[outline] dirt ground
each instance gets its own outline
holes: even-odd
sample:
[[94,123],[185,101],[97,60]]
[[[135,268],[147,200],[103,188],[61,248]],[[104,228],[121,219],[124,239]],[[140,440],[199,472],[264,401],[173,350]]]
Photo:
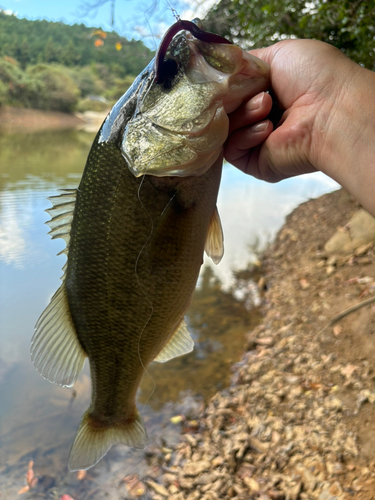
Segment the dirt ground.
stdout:
[[[335,360],[330,370],[324,369],[314,373],[315,379],[328,387],[335,387],[335,394],[343,402],[342,421],[356,437],[358,455],[350,464],[353,471],[367,466],[374,470],[375,456],[375,412],[371,397],[366,400],[366,391],[375,391],[375,306],[370,304],[346,316],[332,325],[326,327],[331,318],[350,307],[372,296],[375,290],[375,261],[373,248],[368,249],[363,255],[352,255],[328,269],[323,249],[326,242],[338,228],[344,228],[354,212],[360,208],[357,202],[345,191],[341,190],[304,203],[290,215],[275,242],[265,256],[269,292],[266,294],[268,315],[290,318],[290,322],[299,323],[311,334],[315,334],[320,346],[320,356],[332,355]],[[358,487],[355,498],[366,500],[375,499],[375,480],[361,477],[366,486]]]
[[216,394],[201,414],[185,424],[180,444],[164,453],[159,451],[154,467],[156,482],[147,482],[154,500],[210,500],[227,499],[246,500],[375,500],[375,301],[333,322],[334,317],[348,308],[375,296],[375,253],[373,245],[368,245],[342,259],[325,255],[324,245],[337,230],[345,231],[352,215],[361,207],[346,191],[341,190],[302,204],[290,214],[275,240],[263,257],[263,275],[259,284],[263,290],[262,323],[246,335],[247,341],[243,358],[233,369],[233,382],[230,388]]
[[[372,296],[375,291],[375,266],[374,251],[372,247],[364,255],[347,257],[346,262],[338,262],[330,273],[324,258],[323,246],[336,230],[345,226],[352,215],[360,206],[346,191],[341,190],[303,204],[291,214],[271,249],[267,252],[266,261],[269,287],[275,286],[269,295],[268,309],[275,307],[274,314],[280,310],[284,316],[289,315],[292,320],[306,325],[315,332],[320,343],[322,355],[333,352],[337,364],[349,366],[344,378],[338,369],[329,375],[329,383],[337,385],[336,395],[341,398],[345,406],[344,420],[350,429],[357,433],[359,451],[358,460],[364,463],[375,462],[375,411],[372,405],[361,404],[359,411],[358,389],[375,390],[375,305],[368,305],[348,315],[322,331],[331,318],[350,307]],[[323,370],[319,375],[323,384],[327,378],[327,374]]]

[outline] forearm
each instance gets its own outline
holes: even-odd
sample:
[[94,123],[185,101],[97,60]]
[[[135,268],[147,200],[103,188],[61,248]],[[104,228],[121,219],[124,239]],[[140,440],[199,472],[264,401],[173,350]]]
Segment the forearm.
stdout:
[[331,115],[325,117],[325,123],[323,123],[324,117],[317,124],[315,135],[324,134],[324,140],[316,141],[322,145],[320,150],[316,148],[317,167],[339,183],[352,194],[371,214],[375,217],[375,73],[372,72],[352,63],[341,92],[331,109]]

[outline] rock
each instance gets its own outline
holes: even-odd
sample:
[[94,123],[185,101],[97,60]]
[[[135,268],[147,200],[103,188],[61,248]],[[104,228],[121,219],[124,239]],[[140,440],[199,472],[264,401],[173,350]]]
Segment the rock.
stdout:
[[360,209],[352,216],[347,225],[348,230],[339,229],[327,242],[324,247],[324,249],[328,255],[348,255],[360,248],[375,242],[375,220],[369,213],[362,209]]
[[177,493],[173,494],[168,497],[168,500],[185,500],[185,498],[182,492]]
[[201,473],[210,469],[210,462],[206,461],[198,461],[194,463],[188,463],[184,468],[184,475],[187,476],[192,476],[192,477],[196,476]]
[[193,486],[193,480],[182,477],[178,481],[179,486],[184,489],[190,490]]
[[250,477],[245,477],[243,480],[243,481],[246,485],[250,491],[251,493],[255,493],[259,492],[260,488],[260,486],[258,482],[254,479]]
[[164,497],[168,497],[169,496],[169,492],[168,491],[163,485],[159,484],[154,481],[149,479],[149,480],[146,481],[147,486],[148,486],[152,489],[158,494]]
[[210,472],[212,473],[204,473],[200,475],[195,479],[193,483],[195,486],[198,485],[202,485],[213,484],[218,478],[218,474],[214,472]]

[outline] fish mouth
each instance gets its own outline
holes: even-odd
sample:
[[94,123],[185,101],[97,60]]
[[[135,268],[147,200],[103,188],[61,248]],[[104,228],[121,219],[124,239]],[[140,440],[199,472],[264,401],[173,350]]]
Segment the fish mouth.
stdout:
[[197,22],[184,20],[180,19],[170,27],[164,35],[157,52],[155,58],[154,68],[155,72],[155,82],[160,84],[164,82],[163,68],[164,58],[171,42],[177,33],[183,30],[192,34],[197,39],[205,42],[231,44],[231,42],[220,36],[203,30],[199,27]]
[[[142,175],[165,176],[199,176],[205,173],[221,154],[223,145],[228,136],[229,124],[228,114],[238,107],[246,97],[254,95],[268,87],[269,75],[268,65],[222,38],[204,31],[187,21],[178,21],[168,31],[161,44],[154,63],[155,75],[154,82],[139,105],[136,116],[127,125],[124,131],[121,149],[130,170],[137,177]],[[166,61],[176,61],[169,66],[165,68]],[[176,35],[183,29],[183,33]]]

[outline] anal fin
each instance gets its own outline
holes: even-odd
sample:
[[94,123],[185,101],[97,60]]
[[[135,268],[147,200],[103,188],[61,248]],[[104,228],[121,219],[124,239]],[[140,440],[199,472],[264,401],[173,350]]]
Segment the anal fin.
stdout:
[[52,298],[49,304],[40,317],[37,322],[31,346],[31,357],[37,371],[45,378],[51,382],[63,386],[72,386],[78,378],[83,368],[86,354],[81,345],[76,333],[75,327],[70,313],[65,286],[64,282]]
[[166,362],[174,358],[188,353],[192,351],[194,347],[194,342],[190,335],[186,323],[183,319],[178,328],[172,337],[166,345],[153,361],[160,362]]

